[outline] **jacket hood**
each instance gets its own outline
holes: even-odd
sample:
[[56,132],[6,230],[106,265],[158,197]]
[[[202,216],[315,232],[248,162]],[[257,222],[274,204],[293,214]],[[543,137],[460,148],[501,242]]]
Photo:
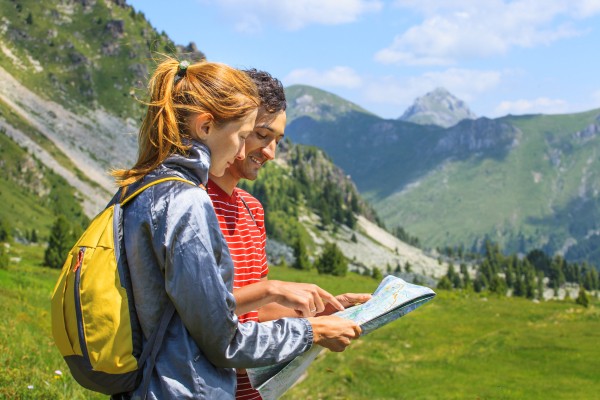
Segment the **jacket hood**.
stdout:
[[184,172],[189,175],[190,174],[199,181],[199,183],[206,185],[208,181],[209,170],[210,166],[210,149],[204,144],[198,141],[191,140],[191,146],[186,155],[174,154],[168,157],[163,163],[166,168]]

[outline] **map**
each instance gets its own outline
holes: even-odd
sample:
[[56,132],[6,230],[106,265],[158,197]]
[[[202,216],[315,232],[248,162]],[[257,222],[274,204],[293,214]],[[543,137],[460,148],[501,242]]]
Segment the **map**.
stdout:
[[[393,275],[389,275],[383,279],[369,301],[336,313],[334,315],[352,320],[358,323],[362,329],[361,335],[365,335],[407,314],[430,300],[435,296],[435,292],[429,288],[409,283]],[[287,391],[305,372],[308,367],[324,348],[314,345],[310,350],[288,362],[265,367],[248,369],[247,372],[253,387],[257,389],[264,400],[272,400],[277,399]]]

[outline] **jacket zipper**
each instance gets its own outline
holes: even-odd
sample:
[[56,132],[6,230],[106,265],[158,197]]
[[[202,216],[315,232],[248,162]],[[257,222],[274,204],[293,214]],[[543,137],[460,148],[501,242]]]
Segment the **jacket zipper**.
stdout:
[[83,319],[81,305],[80,290],[81,266],[86,249],[86,247],[81,247],[79,251],[77,261],[73,269],[74,275],[74,292],[75,308],[77,320],[79,342],[82,353],[85,360],[89,363],[89,356],[85,339],[83,324]]

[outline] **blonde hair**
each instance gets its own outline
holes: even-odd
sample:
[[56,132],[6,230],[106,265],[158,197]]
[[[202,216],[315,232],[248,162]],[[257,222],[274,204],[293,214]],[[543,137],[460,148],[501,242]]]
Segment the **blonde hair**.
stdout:
[[217,125],[242,118],[257,108],[260,103],[256,86],[245,73],[221,63],[203,62],[191,64],[185,68],[180,68],[180,61],[167,56],[157,67],[149,82],[150,99],[145,117],[140,128],[138,140],[139,145],[138,158],[134,166],[130,169],[112,170],[111,174],[116,180],[118,187],[126,186],[142,178],[171,155],[177,153],[184,154],[189,149],[191,136],[187,126],[188,117],[197,114],[208,114]]

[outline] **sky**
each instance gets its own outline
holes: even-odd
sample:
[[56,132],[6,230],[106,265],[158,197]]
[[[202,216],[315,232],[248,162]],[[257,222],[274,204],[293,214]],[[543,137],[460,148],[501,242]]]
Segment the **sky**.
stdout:
[[218,61],[240,68],[256,68],[268,71],[286,85],[306,84],[334,93],[384,118],[398,118],[415,100],[438,87],[443,87],[465,102],[476,115],[493,118],[509,114],[518,115],[535,113],[554,114],[571,113],[600,108],[600,0],[264,0],[172,0],[168,2],[156,0],[127,0],[136,10],[141,11],[159,32],[163,31],[177,44],[195,43],[210,61]]

